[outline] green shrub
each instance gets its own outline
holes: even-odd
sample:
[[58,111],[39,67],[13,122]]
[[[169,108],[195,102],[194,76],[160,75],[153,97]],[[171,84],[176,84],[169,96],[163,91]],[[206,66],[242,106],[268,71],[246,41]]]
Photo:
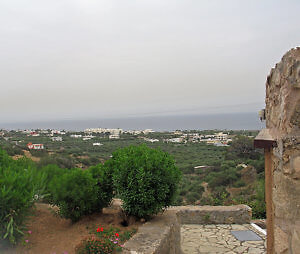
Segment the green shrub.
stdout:
[[252,209],[253,218],[266,218],[266,212],[265,193],[265,183],[264,179],[257,181],[255,188],[255,197],[249,204],[249,205]]
[[23,235],[24,223],[35,200],[40,198],[44,193],[44,186],[46,178],[44,174],[36,169],[33,162],[29,159],[23,158],[16,161],[12,160],[4,151],[0,149],[0,240],[8,241],[13,244],[16,244],[20,237]]
[[0,148],[0,166],[3,168],[5,168],[11,165],[13,161],[8,155],[6,151],[5,151]]
[[176,196],[175,200],[173,201],[172,205],[177,206],[181,206],[183,203],[183,197],[181,196]]
[[213,172],[208,175],[204,180],[208,182],[210,188],[215,188],[218,186],[226,186],[232,184],[237,180],[239,176],[236,168],[230,168],[223,171],[217,172]]
[[138,146],[131,146],[121,149],[119,149],[113,153],[113,157],[105,163],[105,166],[114,171],[113,178],[113,182],[117,193],[124,202],[123,207],[124,211],[129,215],[146,218],[159,212],[171,204],[174,199],[181,176],[181,172],[175,165],[173,158],[168,154],[160,150],[151,149],[145,145]]
[[196,183],[191,184],[189,190],[191,192],[196,192],[201,196],[204,191],[204,187],[202,186],[200,182],[196,182]]
[[88,171],[84,171],[80,169],[73,169],[59,177],[55,178],[55,181],[51,181],[50,186],[51,193],[52,197],[52,204],[59,206],[59,213],[62,217],[73,220],[72,222],[78,221],[82,216],[93,213],[95,208],[97,204],[97,188],[96,181]]
[[50,164],[44,167],[40,170],[44,172],[47,178],[47,181],[50,183],[55,177],[59,177],[68,172],[66,169],[63,169],[58,166],[54,164]]
[[193,204],[193,203],[201,198],[201,195],[198,193],[194,192],[190,192],[186,195],[187,201],[189,204]]
[[55,179],[60,177],[64,174],[68,172],[67,170],[63,169],[58,166],[53,164],[49,164],[49,165],[43,167],[43,168],[39,170],[45,173],[46,177],[45,193],[46,192],[45,200],[49,202],[50,203],[52,202],[53,198],[52,192],[50,188],[50,185],[52,181],[55,181]]
[[233,187],[239,188],[242,187],[246,186],[245,182],[241,179],[237,180],[233,185]]
[[93,210],[100,212],[103,207],[107,207],[110,203],[112,199],[113,195],[112,173],[112,172],[113,171],[106,167],[105,168],[102,164],[98,164],[98,165],[90,167],[88,170],[96,181],[97,191],[97,202]]
[[188,190],[189,189],[185,188],[180,190],[180,194],[181,196],[185,196],[188,192]]
[[30,149],[30,154],[35,157],[44,157],[48,156],[48,154],[47,150],[36,150],[32,149],[31,151]]
[[24,155],[24,154],[23,150],[19,147],[15,145],[8,145],[2,148],[7,152],[7,154],[11,156],[18,155]]
[[70,169],[76,167],[76,163],[75,159],[69,156],[61,155],[48,155],[43,157],[42,157],[40,161],[39,160],[38,165],[40,168],[48,165],[50,164],[54,165],[53,164],[57,165],[61,168],[65,168]]

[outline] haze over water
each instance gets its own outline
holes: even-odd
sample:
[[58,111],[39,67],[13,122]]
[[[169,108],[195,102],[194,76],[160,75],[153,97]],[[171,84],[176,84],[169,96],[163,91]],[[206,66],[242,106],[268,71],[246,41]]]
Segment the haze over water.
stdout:
[[239,130],[259,130],[264,128],[264,123],[261,123],[256,112],[244,113],[220,114],[202,115],[156,116],[138,117],[95,119],[67,120],[35,122],[3,123],[0,122],[0,128],[11,129],[34,129],[38,128],[45,129],[61,129],[79,131],[88,128],[95,128],[99,127],[104,128],[121,128],[125,130],[133,130],[152,129],[156,131],[170,131],[178,129],[185,130],[197,130],[216,129]]
[[[0,123],[19,122],[28,122],[27,126],[35,126],[30,122],[39,121],[52,121],[52,125],[40,124],[45,127],[55,126],[80,129],[84,127],[99,126],[130,128],[174,129],[179,128],[256,128],[260,126],[249,123],[244,113],[241,117],[190,117],[186,114],[219,114],[241,112],[255,112],[264,107],[265,82],[270,70],[289,49],[299,45],[300,0],[253,0],[249,1],[233,0],[216,0],[190,1],[166,0],[162,1],[148,0],[140,1],[124,0],[120,1],[108,0],[55,0],[51,1],[21,0],[0,1]],[[143,117],[151,115],[163,115],[185,115],[185,117],[164,117],[144,118],[145,123],[138,119],[124,117]],[[99,119],[96,121],[62,122],[58,123],[59,119]],[[108,121],[103,118],[116,118]]]

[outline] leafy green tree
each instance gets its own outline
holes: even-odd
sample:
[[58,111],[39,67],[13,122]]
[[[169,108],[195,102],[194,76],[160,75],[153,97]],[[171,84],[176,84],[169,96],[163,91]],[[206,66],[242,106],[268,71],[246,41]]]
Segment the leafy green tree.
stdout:
[[234,158],[233,159],[238,157],[245,158],[256,159],[259,157],[259,153],[254,149],[253,142],[253,138],[248,137],[243,135],[237,135],[233,140],[230,147],[229,148],[226,157],[228,158],[226,159],[232,158]]
[[170,155],[160,150],[152,149],[143,144],[139,146],[131,146],[115,151],[111,159],[104,164],[114,172],[113,177],[113,182],[117,193],[124,202],[123,208],[126,213],[140,218],[147,218],[152,215],[156,214],[168,206],[171,205],[175,198],[179,182],[181,178],[181,171],[175,166],[175,162]]

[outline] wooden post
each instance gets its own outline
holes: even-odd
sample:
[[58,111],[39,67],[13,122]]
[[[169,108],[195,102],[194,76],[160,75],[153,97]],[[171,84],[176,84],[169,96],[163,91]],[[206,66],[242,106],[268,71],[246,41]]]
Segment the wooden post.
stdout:
[[274,214],[272,198],[273,180],[273,173],[272,152],[272,148],[277,146],[277,142],[273,139],[268,129],[263,129],[254,140],[254,147],[259,148],[264,148],[265,158],[265,196],[266,206],[267,228],[267,254],[274,254]]
[[274,252],[274,215],[272,199],[273,178],[273,166],[272,159],[271,148],[266,148],[264,149],[265,155],[265,193],[266,209],[267,229],[267,253],[269,254],[273,254]]

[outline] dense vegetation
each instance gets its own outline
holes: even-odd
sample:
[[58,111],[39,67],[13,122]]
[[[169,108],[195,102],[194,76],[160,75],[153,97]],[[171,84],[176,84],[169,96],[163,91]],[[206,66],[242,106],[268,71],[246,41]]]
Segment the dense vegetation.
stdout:
[[0,239],[6,239],[12,243],[16,243],[17,239],[22,236],[24,222],[28,214],[31,207],[38,198],[43,196],[46,183],[46,177],[44,173],[37,170],[34,164],[31,160],[24,158],[15,161],[8,156],[6,152],[0,149]]
[[[229,147],[219,147],[202,143],[168,143],[162,142],[163,139],[177,137],[172,133],[150,133],[146,138],[158,138],[160,142],[150,143],[144,140],[145,135],[140,135],[140,139],[130,134],[121,135],[121,140],[109,140],[108,134],[95,134],[95,138],[85,141],[71,137],[69,132],[63,136],[63,142],[52,142],[48,136],[31,137],[21,132],[12,131],[5,134],[6,139],[0,137],[0,145],[8,152],[0,151],[0,186],[1,190],[0,205],[0,236],[13,242],[22,235],[22,226],[27,213],[37,198],[60,207],[60,214],[75,221],[79,219],[82,215],[91,213],[104,207],[109,203],[113,195],[113,181],[120,191],[116,193],[124,199],[128,193],[124,190],[129,181],[138,181],[142,189],[147,187],[147,181],[140,182],[139,176],[144,175],[153,188],[154,184],[147,177],[156,177],[157,171],[155,165],[147,162],[148,156],[158,159],[165,157],[171,164],[163,166],[167,171],[171,168],[179,168],[182,173],[182,180],[179,185],[179,195],[168,199],[167,204],[183,205],[187,204],[214,205],[247,204],[252,207],[254,218],[265,218],[264,187],[264,158],[262,152],[253,149],[253,137],[257,132],[228,132],[232,135],[233,140]],[[137,156],[138,150],[134,158],[130,159],[127,154],[129,150],[125,147],[146,144],[151,148],[161,150],[160,155],[149,152],[147,156]],[[27,142],[43,143],[47,149],[40,151],[28,150],[26,146]],[[119,163],[125,158],[130,162],[122,171]],[[149,168],[153,168],[154,175],[147,174],[148,167],[138,166],[144,163],[149,164]],[[33,157],[35,162],[22,157],[24,153]],[[210,134],[215,131],[198,131],[199,134]],[[130,177],[123,173],[127,170],[134,172]],[[131,212],[138,216],[145,216],[139,211]],[[10,156],[18,156],[23,158],[14,161]],[[101,142],[102,146],[92,146],[93,142]],[[159,210],[157,205],[151,212],[155,213]],[[175,160],[170,159],[164,152],[170,154]],[[120,169],[114,176],[113,172],[116,168]],[[138,170],[133,168],[130,164],[137,165]],[[96,193],[91,199],[90,193]],[[145,192],[145,200],[149,201]],[[80,200],[88,200],[88,204]],[[139,148],[144,151],[149,148]],[[83,208],[78,212],[78,206]],[[167,189],[163,195],[167,196]],[[123,147],[126,150],[117,150]],[[177,178],[172,179],[177,183]],[[126,204],[131,204],[130,199]],[[76,186],[76,192],[72,189]],[[82,183],[80,179],[85,179]]]
[[226,149],[223,160],[217,161],[206,171],[199,174],[200,180],[208,184],[208,188],[207,195],[200,200],[200,204],[221,205],[238,204],[240,203],[249,205],[253,209],[253,218],[265,218],[264,180],[264,158],[261,151],[256,151],[253,147],[253,141],[251,138],[244,136],[236,136],[233,140],[231,146]]
[[114,157],[107,161],[104,165],[100,164],[91,167],[85,170],[79,168],[65,169],[60,168],[56,165],[48,165],[40,168],[29,159],[23,157],[14,161],[4,150],[0,149],[0,240],[7,240],[14,245],[21,236],[24,228],[24,221],[35,201],[47,202],[58,207],[58,214],[65,218],[76,222],[83,216],[98,212],[109,205],[113,196],[113,192],[117,193],[124,201],[124,210],[127,215],[142,218],[148,218],[170,205],[174,198],[181,175],[172,158],[166,153],[159,150],[150,149],[146,145],[120,149],[114,153]]

